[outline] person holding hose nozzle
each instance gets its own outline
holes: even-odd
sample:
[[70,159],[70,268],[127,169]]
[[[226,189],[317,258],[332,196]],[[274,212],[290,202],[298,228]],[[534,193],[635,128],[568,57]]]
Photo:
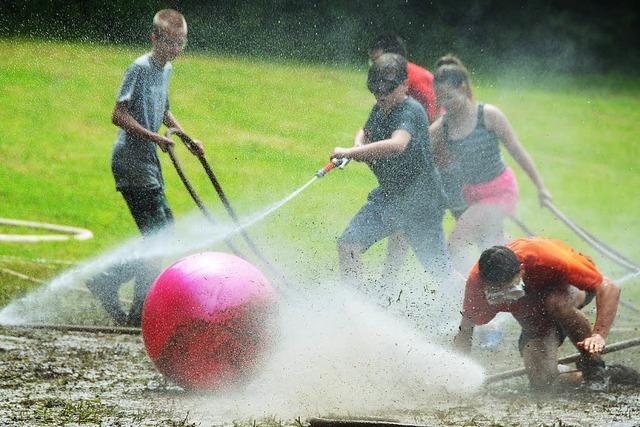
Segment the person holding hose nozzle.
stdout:
[[[470,351],[475,326],[485,324],[492,320],[498,312],[509,312],[518,321],[522,329],[518,344],[532,389],[541,391],[553,389],[561,385],[560,369],[566,368],[557,364],[558,348],[567,336],[583,356],[576,364],[581,374],[568,379],[586,381],[592,388],[603,390],[608,386],[608,372],[600,355],[605,348],[607,338],[616,315],[620,292],[619,287],[601,274],[591,259],[560,241],[539,237],[514,240],[505,246],[494,246],[482,252],[479,260],[472,269],[466,284],[461,325],[454,341],[454,348],[466,353]],[[596,303],[597,316],[593,326],[581,310],[594,299]]]
[[351,221],[339,239],[338,248],[342,277],[353,283],[360,275],[362,268],[361,255],[375,243],[396,232],[402,232],[426,269],[452,298],[461,297],[451,280],[453,273],[446,246],[442,224],[445,202],[440,177],[436,169],[428,137],[428,122],[424,108],[415,100],[407,95],[407,60],[399,54],[386,53],[378,57],[372,64],[368,72],[368,88],[375,97],[376,102],[364,127],[357,132],[353,146],[349,148],[336,147],[333,151],[331,158],[343,158],[365,162],[377,178],[379,186],[370,192],[366,203]]
[[[181,129],[169,106],[168,90],[172,67],[171,61],[179,56],[186,44],[187,25],[183,15],[173,9],[163,9],[154,16],[151,38],[152,50],[134,61],[128,68],[123,79],[112,116],[112,122],[120,128],[112,153],[112,169],[117,189],[122,195],[138,228],[143,236],[148,236],[173,223],[173,216],[166,199],[162,174],[156,146],[165,151],[175,142],[157,133],[161,125]],[[140,326],[143,305],[149,288],[160,271],[159,263],[152,261],[126,260],[112,266],[87,281],[87,287],[100,301],[106,310],[118,325]],[[135,286],[133,303],[129,314],[124,313],[117,294],[121,286],[135,277]],[[194,154],[203,154],[203,147],[199,141],[195,141]]]

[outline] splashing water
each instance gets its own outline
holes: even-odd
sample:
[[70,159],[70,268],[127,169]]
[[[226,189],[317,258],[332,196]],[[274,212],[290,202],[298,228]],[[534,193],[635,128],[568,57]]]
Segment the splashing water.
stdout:
[[[336,284],[322,283],[309,289],[299,279],[300,287],[282,294],[279,313],[280,337],[272,353],[265,357],[262,370],[241,388],[216,394],[206,394],[187,398],[207,418],[233,419],[275,415],[279,417],[312,416],[329,414],[363,415],[420,409],[442,399],[475,392],[485,379],[483,369],[470,359],[455,354],[429,341],[397,315],[376,305],[364,295]],[[106,254],[66,271],[41,289],[13,302],[0,312],[0,323],[11,324],[48,321],[64,308],[51,303],[51,296],[73,287],[115,262],[133,258],[176,257],[193,251],[208,248],[245,228],[260,222],[300,194],[315,181],[315,177],[286,197],[254,214],[241,218],[240,224],[211,224],[200,216],[189,215],[176,223],[172,231],[166,231],[145,239],[134,239]]]
[[218,421],[276,415],[282,418],[305,417],[331,414],[355,416],[399,413],[431,406],[437,401],[452,399],[477,391],[484,379],[484,372],[478,364],[428,341],[406,323],[358,294],[337,284],[323,283],[321,288],[307,293],[298,291],[280,303],[280,322],[281,338],[276,350],[268,358],[262,371],[240,390],[223,392],[193,398],[197,413],[218,417]]

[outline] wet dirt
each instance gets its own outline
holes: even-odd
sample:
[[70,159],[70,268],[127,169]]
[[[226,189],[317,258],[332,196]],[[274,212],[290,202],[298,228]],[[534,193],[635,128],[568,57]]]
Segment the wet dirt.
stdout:
[[[258,426],[307,425],[306,418],[280,419],[276,415],[254,419],[225,419],[206,403],[216,397],[206,393],[189,393],[166,381],[156,370],[147,356],[140,336],[53,331],[6,327],[0,327],[0,425],[109,425],[122,426],[137,425],[190,426],[228,425],[233,426]],[[389,412],[374,414],[315,414],[322,416],[372,416],[411,424],[465,426],[599,426],[603,425],[640,426],[640,389],[615,385],[609,393],[582,391],[574,391],[553,395],[536,396],[528,392],[525,380],[520,378],[493,385],[472,396],[462,398],[445,395],[431,406],[400,413]],[[489,366],[488,373],[519,366],[512,354],[482,352],[477,355]],[[607,360],[638,367],[639,350],[632,349],[608,356]],[[504,366],[491,365],[490,360],[505,359]]]

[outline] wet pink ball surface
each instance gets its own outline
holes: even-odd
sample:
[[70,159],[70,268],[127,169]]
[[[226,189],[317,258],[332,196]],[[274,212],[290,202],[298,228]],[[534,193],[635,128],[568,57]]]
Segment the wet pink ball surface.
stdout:
[[161,273],[152,286],[145,302],[142,321],[142,332],[147,353],[160,372],[181,386],[188,389],[213,389],[236,384],[249,377],[270,345],[273,335],[276,307],[275,293],[269,281],[255,266],[236,256],[219,252],[203,252],[180,259]]

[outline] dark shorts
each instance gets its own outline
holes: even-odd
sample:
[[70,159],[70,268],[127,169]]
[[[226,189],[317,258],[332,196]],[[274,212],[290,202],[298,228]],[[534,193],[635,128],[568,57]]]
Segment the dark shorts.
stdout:
[[451,267],[442,226],[442,220],[444,212],[441,206],[433,207],[429,206],[428,201],[421,200],[411,203],[402,204],[391,202],[383,197],[375,190],[370,194],[367,202],[356,215],[343,233],[339,240],[341,244],[357,244],[366,250],[377,242],[397,232],[402,232],[418,258],[428,272],[440,277],[451,273]]
[[131,214],[139,230],[144,237],[173,223],[174,219],[172,212],[168,205],[166,197],[162,188],[155,189],[122,189],[121,193],[127,204]]
[[[522,356],[524,348],[530,340],[541,337],[525,332],[524,329],[520,335],[518,342],[518,348],[521,355]],[[562,345],[567,336],[567,334],[564,330],[559,324],[555,323],[554,330],[559,341],[559,345]],[[592,291],[586,291],[585,301],[577,308],[581,309],[591,303],[595,297],[595,293]]]

